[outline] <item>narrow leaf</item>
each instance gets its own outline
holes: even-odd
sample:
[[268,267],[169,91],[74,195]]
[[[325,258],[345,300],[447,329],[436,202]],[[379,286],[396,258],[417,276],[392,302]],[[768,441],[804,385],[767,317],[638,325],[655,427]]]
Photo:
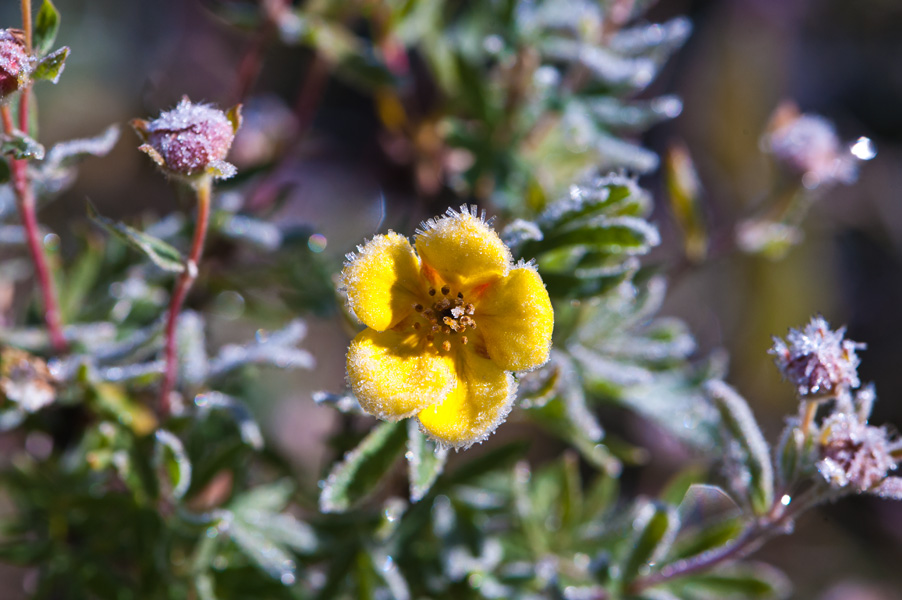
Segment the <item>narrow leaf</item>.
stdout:
[[723,382],[715,380],[707,383],[705,387],[707,394],[719,412],[723,425],[733,439],[739,444],[745,455],[745,466],[749,474],[747,490],[751,507],[756,514],[763,515],[769,511],[773,503],[773,470],[768,445],[746,401],[732,388]]
[[346,454],[344,460],[336,465],[325,480],[319,503],[322,512],[343,512],[375,490],[384,475],[388,472],[403,449],[407,438],[407,432],[403,423],[382,423],[371,431],[355,449]]
[[16,130],[8,134],[0,134],[0,152],[4,155],[9,155],[16,159],[35,159],[40,160],[44,158],[45,150],[41,144],[21,131]]
[[296,566],[294,561],[284,548],[239,519],[234,519],[228,526],[229,535],[238,548],[262,570],[270,576],[286,585],[294,584],[296,580]]
[[52,47],[57,35],[60,24],[60,14],[54,5],[50,0],[44,0],[35,18],[33,36],[33,46],[39,55],[45,55]]
[[447,460],[448,452],[447,447],[439,447],[422,433],[414,420],[410,419],[408,423],[408,437],[406,457],[408,461],[408,472],[411,502],[417,502],[425,496],[443,470]]
[[56,85],[65,67],[65,62],[70,52],[69,47],[63,47],[48,55],[37,64],[31,74],[32,80],[46,80]]
[[678,587],[688,592],[687,596],[692,597],[716,598],[720,600],[776,600],[790,597],[791,585],[785,574],[771,566],[760,563],[748,562],[728,566],[712,572],[686,578]]
[[652,565],[667,552],[679,527],[679,519],[675,508],[671,506],[649,502],[641,506],[633,524],[634,536],[628,541],[627,552],[622,564],[622,581],[627,582],[632,581],[643,567]]
[[246,509],[235,513],[236,517],[268,539],[291,548],[300,553],[309,554],[315,551],[318,545],[316,534],[311,526],[290,514],[284,513],[274,513],[266,511],[253,509]]
[[163,241],[124,224],[101,216],[89,201],[87,210],[89,218],[94,222],[133,248],[139,251],[149,258],[154,264],[166,271],[178,273],[182,272],[185,268],[182,256],[175,248]]
[[180,439],[170,432],[159,428],[155,435],[154,462],[161,480],[161,489],[165,490],[169,487],[171,496],[175,500],[181,499],[190,487],[192,471],[192,467],[184,447]]

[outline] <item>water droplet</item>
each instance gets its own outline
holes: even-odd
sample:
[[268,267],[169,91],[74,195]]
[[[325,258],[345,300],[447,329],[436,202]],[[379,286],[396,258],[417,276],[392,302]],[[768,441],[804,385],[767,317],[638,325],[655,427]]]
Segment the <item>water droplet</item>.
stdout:
[[405,459],[409,461],[413,461],[414,459],[414,453],[411,451],[407,451],[405,454]]
[[784,494],[781,498],[780,503],[784,506],[788,506],[791,502],[792,498],[788,495]]
[[296,582],[296,578],[294,574],[290,572],[286,572],[281,575],[280,580],[282,584],[288,586],[292,585]]
[[862,136],[857,139],[850,148],[850,152],[857,158],[860,160],[867,161],[873,159],[877,153],[876,146],[870,138]]
[[502,51],[504,46],[503,39],[498,35],[492,34],[483,39],[483,47],[485,51],[491,54],[496,54]]
[[327,239],[324,235],[316,233],[311,235],[308,239],[308,247],[312,252],[316,253],[320,253],[324,251],[327,245]]
[[384,572],[389,572],[395,568],[394,562],[391,556],[386,556],[380,569]]
[[43,244],[46,249],[53,251],[57,250],[60,242],[60,238],[57,234],[53,233],[48,233],[43,239]]

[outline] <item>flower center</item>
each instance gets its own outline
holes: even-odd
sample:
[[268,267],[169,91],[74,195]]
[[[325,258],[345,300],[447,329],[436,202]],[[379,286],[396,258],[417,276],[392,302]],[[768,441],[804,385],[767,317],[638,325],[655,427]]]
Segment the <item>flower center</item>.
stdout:
[[430,305],[416,304],[414,308],[418,317],[413,324],[413,328],[421,333],[427,342],[431,343],[437,350],[448,352],[457,341],[462,345],[468,344],[469,340],[466,334],[467,329],[476,329],[476,323],[473,317],[475,310],[474,304],[466,302],[462,293],[452,294],[449,286],[445,285],[438,289],[433,288],[429,290],[429,296],[434,300]]

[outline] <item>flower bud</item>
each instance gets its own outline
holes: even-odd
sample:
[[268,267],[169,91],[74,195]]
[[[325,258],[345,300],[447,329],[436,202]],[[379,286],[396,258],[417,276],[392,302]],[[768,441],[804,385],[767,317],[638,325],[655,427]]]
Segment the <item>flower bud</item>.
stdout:
[[5,29],[0,31],[0,99],[5,98],[20,89],[28,74],[29,58],[25,44],[18,30]]
[[834,487],[840,488],[848,486],[859,492],[864,492],[876,488],[896,466],[896,462],[891,453],[895,445],[890,439],[885,429],[871,426],[854,414],[838,412],[827,418],[822,426],[822,433],[820,437],[820,449],[821,459],[817,465],[819,473]]
[[833,394],[840,390],[856,388],[860,385],[857,370],[860,361],[855,351],[864,348],[864,344],[844,339],[845,328],[833,332],[825,320],[819,316],[811,319],[810,323],[802,330],[791,329],[787,337],[787,343],[774,337],[774,344],[769,353],[774,355],[776,364],[785,378],[797,387],[798,393],[802,396],[815,396]]
[[846,183],[853,183],[857,176],[857,169],[854,156],[843,147],[832,124],[821,116],[810,114],[801,114],[795,106],[785,102],[775,112],[771,119],[768,133],[764,138],[765,149],[771,153],[783,167],[802,178],[803,185],[811,190],[823,184]]
[[224,160],[229,151],[240,122],[240,105],[226,113],[209,105],[192,103],[186,96],[174,109],[163,113],[153,121],[136,120],[131,123],[145,143],[139,149],[146,153],[169,174],[191,179],[202,175],[210,175],[216,178],[228,178],[235,174],[236,168]]

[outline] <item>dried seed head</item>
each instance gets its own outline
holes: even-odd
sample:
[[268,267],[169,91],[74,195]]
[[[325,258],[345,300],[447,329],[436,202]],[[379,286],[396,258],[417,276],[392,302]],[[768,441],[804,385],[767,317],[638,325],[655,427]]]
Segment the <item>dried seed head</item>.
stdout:
[[192,177],[204,174],[210,174],[217,178],[228,178],[235,174],[234,166],[223,161],[229,151],[240,120],[240,111],[237,107],[228,114],[209,105],[192,103],[186,96],[174,109],[164,112],[156,119],[149,122],[137,120],[131,123],[145,142],[140,149],[148,154],[165,170],[177,176]]
[[20,31],[16,30],[5,29],[0,31],[0,100],[19,90],[28,74],[29,58],[25,44]]
[[774,344],[769,353],[775,356],[775,361],[784,378],[794,384],[801,396],[813,396],[833,394],[842,389],[851,389],[860,386],[857,370],[860,361],[855,350],[863,349],[866,345],[849,340],[843,340],[845,328],[833,331],[821,316],[813,318],[803,330],[791,329],[787,337],[787,342],[774,337]]

